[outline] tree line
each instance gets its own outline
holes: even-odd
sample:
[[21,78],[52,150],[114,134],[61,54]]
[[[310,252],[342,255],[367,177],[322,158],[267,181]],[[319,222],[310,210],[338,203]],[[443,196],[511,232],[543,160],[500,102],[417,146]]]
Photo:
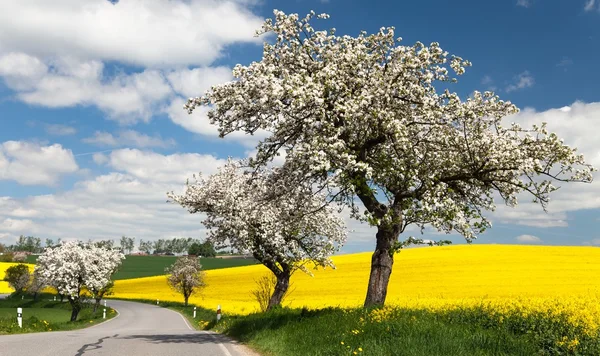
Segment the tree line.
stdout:
[[[183,238],[159,239],[155,241],[139,239],[138,251],[148,254],[187,254],[205,257],[214,257],[218,254],[213,244],[209,241],[205,241],[189,237]],[[60,238],[56,241],[48,238],[42,244],[42,239],[38,237],[21,235],[15,243],[10,245],[0,244],[0,261],[10,262],[16,259],[14,255],[17,252],[23,252],[37,254],[42,253],[45,248],[59,246],[62,242]],[[132,253],[135,248],[135,237],[122,236],[117,244],[113,239],[95,240],[89,239],[87,244],[110,249],[116,249],[127,255]],[[20,261],[18,257],[16,262]]]

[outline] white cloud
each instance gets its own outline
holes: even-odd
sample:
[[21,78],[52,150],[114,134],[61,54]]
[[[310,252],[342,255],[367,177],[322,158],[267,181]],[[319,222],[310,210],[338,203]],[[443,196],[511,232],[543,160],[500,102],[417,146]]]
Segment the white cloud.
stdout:
[[539,237],[531,235],[524,234],[516,237],[515,240],[520,243],[539,243],[543,242]]
[[517,6],[525,7],[527,8],[531,6],[531,0],[517,0]]
[[[109,117],[127,125],[140,121],[148,121],[159,103],[172,95],[171,87],[161,72],[156,70],[146,70],[139,73],[127,74],[118,74],[109,78],[104,77],[104,63],[97,61],[82,61],[69,57],[54,58],[45,69],[45,73],[40,70],[31,71],[26,68],[39,59],[20,53],[15,60],[11,59],[11,67],[14,71],[4,75],[5,81],[8,87],[16,91],[19,99],[27,103],[49,107],[68,107],[80,105],[86,106],[93,105],[107,113]],[[0,56],[0,67],[4,58]],[[15,57],[14,53],[6,56]]]
[[[29,104],[50,107],[94,106],[107,114],[109,118],[126,125],[147,122],[177,94],[187,96],[199,96],[212,85],[231,79],[231,70],[225,67],[207,67],[221,56],[222,50],[228,45],[244,42],[260,44],[264,39],[254,37],[255,30],[261,27],[263,20],[251,12],[256,0],[127,0],[113,4],[105,0],[59,0],[51,4],[43,0],[6,3],[0,16],[0,75],[8,87],[15,91],[18,99]],[[124,65],[133,65],[135,72],[124,72]],[[113,67],[106,68],[109,61]]]
[[586,2],[584,6],[584,10],[586,11],[590,11],[594,10],[595,4],[596,4],[596,0],[586,0]]
[[187,98],[201,96],[212,86],[233,80],[232,71],[229,67],[205,67],[203,68],[186,69],[173,71],[167,74],[167,77],[175,92]]
[[[216,125],[211,124],[207,116],[209,108],[204,105],[195,109],[192,114],[188,114],[183,108],[186,101],[179,97],[171,102],[169,106],[163,110],[168,115],[172,122],[182,127],[188,131],[215,139],[218,139],[218,130]],[[234,142],[250,148],[254,148],[260,140],[266,138],[268,133],[263,130],[259,130],[253,135],[248,135],[241,132],[234,132],[227,135],[224,139],[229,142]]]
[[206,174],[210,174],[216,172],[217,168],[226,162],[225,160],[219,159],[211,155],[194,153],[180,153],[168,155],[163,155],[150,151],[143,151],[136,149],[120,149],[112,152],[108,158],[108,165],[114,169],[128,174],[142,181],[180,184],[184,184],[187,179],[200,172]]
[[74,135],[77,131],[74,127],[69,126],[60,124],[47,124],[45,128],[47,133],[51,135],[60,136]]
[[39,144],[19,141],[8,141],[0,144],[0,180],[13,180],[24,185],[54,185],[61,176],[68,174],[77,172],[78,166],[71,151],[62,147],[60,144],[54,144],[50,146],[40,146]]
[[525,71],[518,75],[514,78],[514,82],[506,87],[506,92],[510,92],[531,87],[535,84],[535,81],[533,77],[528,71]]
[[45,237],[69,239],[80,238],[104,239],[108,238],[117,239],[122,235],[134,236],[138,238],[149,239],[179,236],[204,237],[200,215],[191,215],[184,209],[177,205],[166,203],[168,191],[182,192],[186,179],[197,173],[211,174],[225,161],[212,156],[192,153],[165,155],[134,149],[114,150],[109,156],[99,153],[93,156],[95,161],[105,163],[115,170],[110,173],[78,182],[71,190],[59,193],[22,198],[0,197],[0,236],[13,239],[20,234],[41,234]]
[[94,153],[92,157],[94,162],[99,165],[102,165],[108,162],[109,159],[108,158],[105,154],[101,153]]
[[0,52],[22,52],[45,58],[63,55],[67,53],[82,59],[121,62],[138,66],[153,67],[196,65],[207,65],[217,59],[226,45],[239,42],[257,42],[253,32],[262,25],[262,19],[250,12],[251,1],[190,0],[134,0],[120,1],[114,5],[105,0],[61,0],[49,2],[45,0],[10,1],[3,4],[0,14]]
[[172,139],[165,140],[159,135],[155,136],[151,136],[132,130],[124,130],[115,135],[107,132],[96,131],[93,136],[83,139],[83,142],[100,146],[117,147],[127,147],[148,148],[155,147],[164,148],[173,146],[177,143]]
[[[555,186],[561,186],[559,190],[551,194],[547,215],[539,205],[531,202],[532,198],[529,194],[524,193],[519,196],[519,205],[515,208],[506,207],[504,204],[498,203],[497,211],[489,214],[493,221],[538,227],[563,227],[568,226],[567,212],[600,208],[600,181],[598,173],[594,173],[595,180],[591,184],[573,182],[569,183],[555,182]],[[526,109],[517,114],[504,119],[505,123],[516,122],[523,127],[530,127],[534,124],[547,123],[548,131],[556,133],[567,145],[577,148],[579,153],[583,154],[587,162],[600,169],[600,147],[598,147],[596,131],[589,128],[600,126],[600,103],[588,103],[576,102],[566,107],[539,112],[532,109]],[[500,198],[495,200],[501,202]]]

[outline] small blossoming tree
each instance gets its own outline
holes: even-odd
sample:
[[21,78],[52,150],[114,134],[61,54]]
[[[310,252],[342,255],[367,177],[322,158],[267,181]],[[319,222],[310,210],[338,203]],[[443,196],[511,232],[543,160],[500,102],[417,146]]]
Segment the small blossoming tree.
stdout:
[[30,283],[31,278],[31,274],[27,265],[23,264],[18,264],[8,268],[5,272],[5,276],[4,280],[15,290],[15,293],[21,293],[27,288]]
[[36,272],[44,280],[57,289],[59,294],[67,296],[72,308],[71,321],[75,321],[83,305],[83,298],[82,294],[85,288],[93,294],[106,288],[111,282],[111,277],[120,265],[125,257],[122,253],[89,244],[84,244],[77,242],[68,242],[55,247],[45,249],[44,253],[38,258]]
[[203,270],[198,258],[193,256],[183,256],[177,258],[176,262],[164,271],[168,274],[167,281],[170,287],[182,294],[184,298],[185,306],[188,306],[188,301],[190,296],[206,286],[205,281],[205,273]]
[[[276,276],[277,281],[267,309],[280,305],[289,287],[289,281],[293,272],[298,269],[310,273],[306,266],[307,262],[316,266],[334,266],[329,258],[345,242],[346,236],[345,227],[341,218],[325,202],[324,196],[314,193],[310,187],[296,186],[291,190],[286,189],[288,182],[276,179],[275,169],[260,169],[252,172],[244,171],[240,162],[229,161],[217,173],[207,178],[198,177],[194,183],[188,182],[185,194],[178,196],[170,193],[171,200],[187,208],[192,213],[206,213],[206,219],[202,222],[210,231],[209,239],[218,247],[230,246],[243,253],[250,253]],[[285,194],[277,193],[285,190]]]
[[[578,154],[553,133],[548,133],[545,123],[526,129],[515,123],[506,123],[501,119],[518,111],[512,103],[502,100],[492,92],[475,92],[465,100],[447,89],[439,91],[435,88],[455,81],[447,66],[458,76],[471,64],[458,56],[450,56],[435,42],[427,46],[419,42],[411,46],[401,45],[392,26],[370,35],[363,31],[356,37],[335,35],[335,30],[316,31],[310,23],[315,16],[314,11],[304,18],[275,10],[275,20],[267,19],[258,34],[274,34],[274,42],[264,44],[263,59],[246,66],[238,65],[233,69],[234,81],[212,87],[204,96],[190,99],[184,108],[191,112],[200,105],[210,105],[209,120],[218,126],[221,137],[238,130],[251,134],[261,129],[272,134],[259,143],[253,166],[264,166],[284,149],[286,154],[284,174],[296,177],[299,184],[309,181],[320,189],[330,192],[330,201],[352,207],[355,217],[377,227],[375,251],[373,255],[365,306],[384,304],[395,252],[406,244],[421,241],[412,237],[400,242],[399,237],[411,223],[422,228],[428,224],[441,231],[461,233],[469,242],[491,225],[482,212],[495,209],[493,195],[497,194],[508,206],[516,206],[518,193],[527,192],[546,209],[550,193],[556,190],[553,181],[591,182],[593,168]],[[365,210],[363,215],[356,201],[360,201]]]

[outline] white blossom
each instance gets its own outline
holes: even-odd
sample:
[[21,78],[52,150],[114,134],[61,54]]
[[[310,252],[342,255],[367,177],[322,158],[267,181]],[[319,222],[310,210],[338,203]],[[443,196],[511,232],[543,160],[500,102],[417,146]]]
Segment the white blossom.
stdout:
[[[204,212],[206,217],[203,222],[206,227],[210,229],[210,239],[218,246],[230,246],[243,253],[249,253],[272,270],[279,268],[283,265],[303,269],[306,273],[305,263],[309,262],[319,266],[333,266],[329,258],[345,242],[346,233],[343,221],[326,203],[324,196],[299,186],[289,191],[285,182],[273,180],[275,168],[259,170],[255,172],[244,172],[240,163],[229,160],[217,173],[207,178],[198,176],[194,182],[188,182],[185,194],[179,195],[169,194],[172,200],[187,208],[191,213]],[[285,194],[277,196],[282,190]]]
[[116,271],[125,257],[122,253],[90,244],[84,244],[77,242],[67,242],[55,247],[46,248],[44,252],[37,260],[36,274],[57,290],[59,294],[68,296],[71,303],[78,307],[84,290],[89,290],[92,294],[105,288],[111,281],[111,277]]

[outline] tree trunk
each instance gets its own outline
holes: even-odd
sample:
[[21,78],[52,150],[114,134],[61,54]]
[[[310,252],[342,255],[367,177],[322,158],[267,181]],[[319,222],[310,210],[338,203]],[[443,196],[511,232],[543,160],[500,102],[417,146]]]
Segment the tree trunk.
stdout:
[[60,299],[61,304],[64,300],[64,294],[59,294],[60,298]]
[[184,297],[185,303],[186,308],[188,305],[189,296],[185,295]]
[[400,233],[401,228],[400,224],[394,224],[385,226],[378,226],[378,230],[376,236],[376,248],[372,256],[370,277],[364,307],[383,306],[386,298],[388,285],[392,270],[393,262],[393,251],[394,243],[397,239]]
[[95,299],[94,308],[93,307],[93,312],[94,314],[97,310],[100,304],[101,300],[101,298],[99,299]]
[[73,322],[77,320],[78,313],[80,312],[81,308],[79,301],[75,301],[73,298],[69,298],[70,303],[72,308],[71,318],[70,321]]
[[276,274],[277,280],[275,288],[273,293],[268,303],[267,310],[270,310],[276,306],[280,306],[283,299],[289,287],[289,282],[291,274],[289,270],[285,270]]

